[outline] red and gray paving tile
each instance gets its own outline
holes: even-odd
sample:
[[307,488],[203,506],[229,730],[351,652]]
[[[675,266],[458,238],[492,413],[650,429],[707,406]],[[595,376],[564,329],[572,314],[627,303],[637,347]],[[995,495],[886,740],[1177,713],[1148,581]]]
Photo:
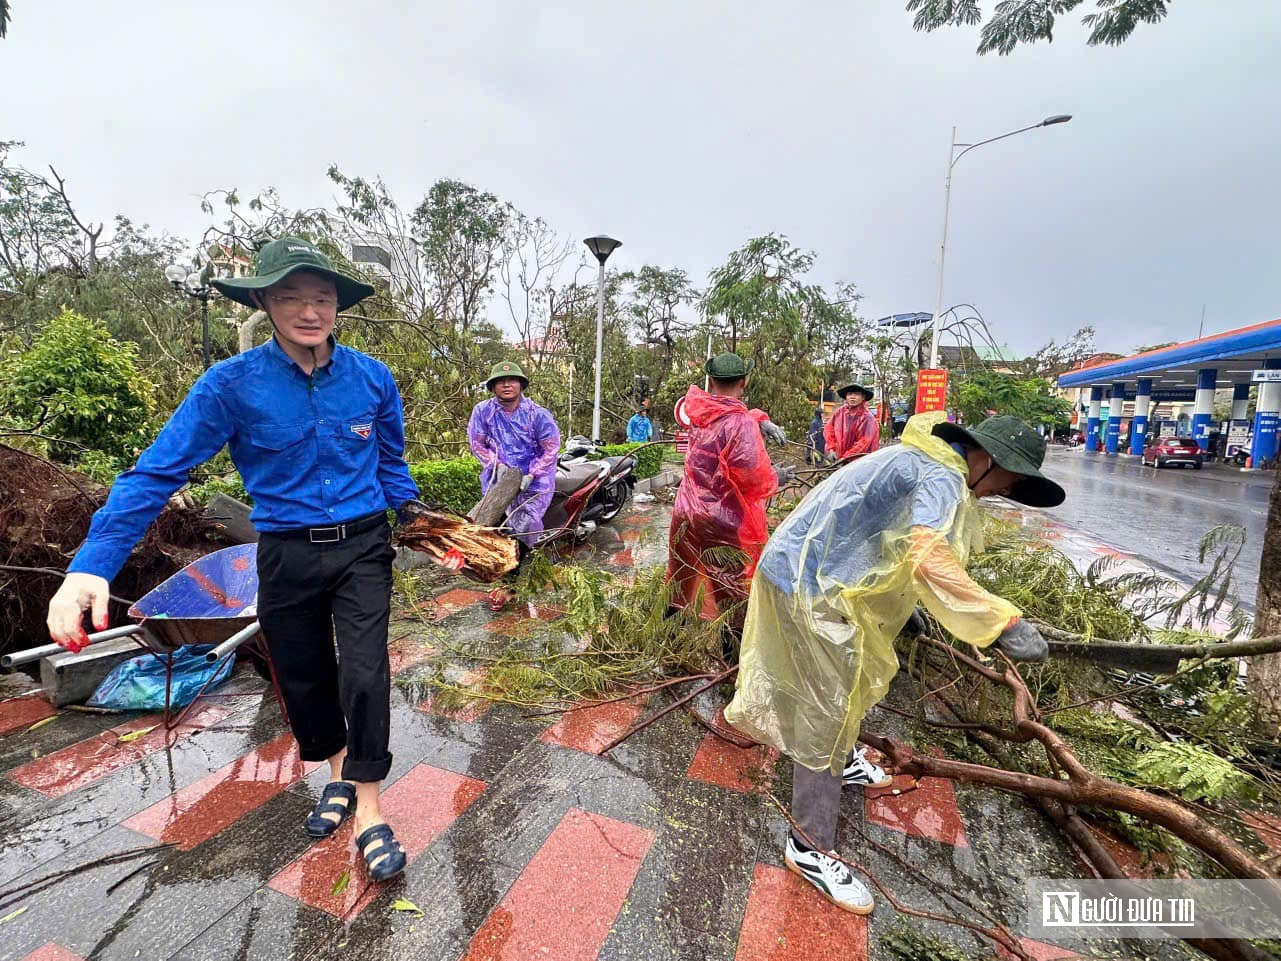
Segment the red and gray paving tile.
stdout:
[[[790,798],[791,764],[760,747],[736,748],[677,711],[603,756],[600,751],[651,709],[671,702],[666,693],[602,704],[551,717],[507,704],[439,697],[425,679],[444,676],[464,691],[481,683],[487,662],[455,657],[462,648],[494,650],[558,629],[559,609],[516,605],[491,613],[478,586],[435,573],[433,596],[393,622],[393,764],[382,802],[410,861],[403,877],[382,886],[368,882],[348,824],[327,841],[311,842],[301,826],[329,774],[326,766],[304,764],[264,683],[243,670],[233,682],[236,695],[205,702],[180,729],[166,733],[156,717],[109,717],[55,711],[24,690],[0,702],[0,894],[4,957],[43,961],[156,959],[234,961],[251,958],[352,958],[415,961],[753,961],[888,958],[878,940],[896,921],[883,899],[870,919],[843,913],[820,898],[781,863],[788,824],[770,797]],[[1077,876],[1081,867],[1039,814],[1018,800],[937,781],[900,779],[897,793],[846,791],[839,847],[915,906],[939,910],[941,891],[962,891],[1017,930],[1024,924],[1023,881],[1028,876]],[[667,511],[656,503],[601,528],[582,556],[615,572],[664,562]],[[1069,957],[1072,946],[1025,943],[1034,958]],[[901,733],[901,719],[875,710],[867,723],[886,733]],[[937,932],[974,951],[980,943],[948,928]]]

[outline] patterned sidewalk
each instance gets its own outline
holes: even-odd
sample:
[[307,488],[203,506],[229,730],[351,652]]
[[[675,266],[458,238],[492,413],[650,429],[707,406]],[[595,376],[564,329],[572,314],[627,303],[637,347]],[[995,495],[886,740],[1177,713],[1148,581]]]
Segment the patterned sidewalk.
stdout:
[[[884,897],[868,920],[843,913],[824,902],[781,864],[787,823],[765,794],[790,799],[790,765],[756,749],[736,749],[675,712],[602,758],[598,750],[660,700],[623,702],[555,717],[477,701],[461,709],[436,703],[411,678],[438,663],[439,630],[453,641],[518,637],[529,619],[554,620],[556,611],[529,609],[492,615],[476,589],[438,577],[427,630],[416,617],[393,621],[390,642],[398,681],[393,690],[392,753],[384,807],[410,858],[404,877],[381,886],[368,884],[348,830],[313,845],[300,829],[327,773],[301,761],[273,700],[255,674],[241,670],[176,731],[165,733],[157,717],[109,717],[52,710],[34,694],[0,700],[0,925],[6,958],[46,961],[81,959],[414,959],[418,961],[547,961],[853,959],[890,957],[878,941],[899,919]],[[901,779],[874,797],[847,790],[840,850],[866,865],[897,897],[916,907],[948,913],[933,890],[959,890],[1017,931],[1025,929],[1023,880],[1035,876],[1079,877],[1083,870],[1063,842],[1023,800],[940,781]],[[612,571],[663,562],[667,514],[657,503],[640,506],[595,537],[588,551]],[[153,862],[130,860],[85,867],[102,858],[163,843]],[[974,951],[980,944],[958,929],[929,925],[927,929]],[[904,733],[897,717],[877,711],[868,726],[883,733]],[[1067,947],[1028,944],[1037,959],[1073,957]],[[467,682],[480,676],[476,665],[450,663],[446,674]],[[18,888],[69,871],[49,887]]]

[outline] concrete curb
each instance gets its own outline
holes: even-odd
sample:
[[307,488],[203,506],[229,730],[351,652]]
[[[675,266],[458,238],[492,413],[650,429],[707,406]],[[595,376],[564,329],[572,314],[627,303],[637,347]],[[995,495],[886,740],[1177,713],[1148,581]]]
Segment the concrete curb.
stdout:
[[659,489],[675,485],[680,482],[681,472],[670,469],[664,469],[652,477],[640,480],[636,484],[635,491],[646,493]]

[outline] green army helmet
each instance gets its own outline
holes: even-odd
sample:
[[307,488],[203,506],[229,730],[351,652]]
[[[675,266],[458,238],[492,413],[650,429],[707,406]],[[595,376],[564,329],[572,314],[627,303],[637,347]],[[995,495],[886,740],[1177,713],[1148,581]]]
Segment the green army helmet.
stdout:
[[752,363],[744,360],[735,353],[731,352],[724,352],[705,362],[704,370],[707,375],[716,380],[735,380],[747,376],[752,368]]
[[487,389],[492,391],[494,382],[504,378],[516,378],[521,382],[522,390],[527,389],[529,381],[527,376],[516,362],[510,361],[500,361],[493,366],[486,384]]

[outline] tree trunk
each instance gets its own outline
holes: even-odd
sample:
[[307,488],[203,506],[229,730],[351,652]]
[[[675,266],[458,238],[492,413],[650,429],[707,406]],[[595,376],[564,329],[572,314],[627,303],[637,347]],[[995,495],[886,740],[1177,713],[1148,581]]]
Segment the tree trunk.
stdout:
[[[1277,470],[1270,498],[1268,515],[1265,530],[1256,599],[1255,637],[1281,631],[1281,470]],[[1249,663],[1247,681],[1249,689],[1261,706],[1261,720],[1274,735],[1281,727],[1281,653],[1254,657]]]
[[499,465],[490,489],[468,515],[473,522],[483,527],[497,527],[502,523],[509,505],[519,492],[522,476],[521,472],[506,465]]

